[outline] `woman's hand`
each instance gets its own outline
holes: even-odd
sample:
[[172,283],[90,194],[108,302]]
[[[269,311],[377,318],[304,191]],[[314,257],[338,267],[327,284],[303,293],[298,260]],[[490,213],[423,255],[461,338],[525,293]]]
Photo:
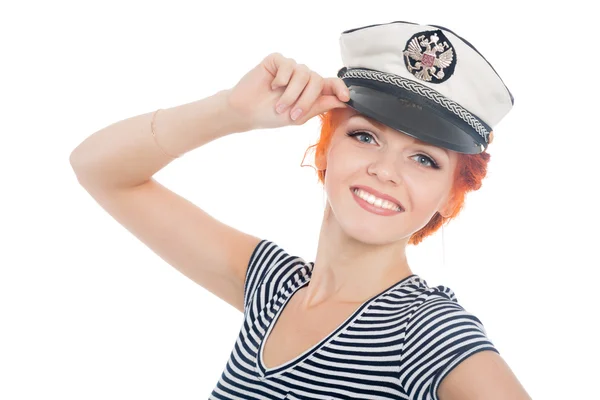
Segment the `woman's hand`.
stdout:
[[[324,78],[303,64],[297,64],[294,60],[276,52],[269,55],[259,64],[245,75],[234,87],[228,90],[228,103],[235,115],[242,119],[249,130],[281,127],[288,125],[301,125],[315,116],[334,108],[344,108],[349,106],[344,102],[349,100],[349,92],[344,82],[339,78]],[[295,109],[302,110],[300,116],[294,119],[292,114]],[[278,112],[275,106],[280,104],[284,105]]]

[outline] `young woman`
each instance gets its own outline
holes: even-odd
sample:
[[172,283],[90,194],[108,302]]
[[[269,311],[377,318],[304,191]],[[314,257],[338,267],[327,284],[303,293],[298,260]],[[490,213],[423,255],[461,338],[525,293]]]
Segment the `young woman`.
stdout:
[[[323,78],[306,66],[277,52],[269,55],[233,87],[198,101],[125,119],[91,135],[72,152],[71,161],[80,183],[111,215],[172,266],[243,313],[245,319],[229,361],[210,399],[530,399],[488,338],[480,320],[460,306],[453,291],[446,286],[429,287],[426,281],[411,271],[405,252],[407,244],[417,244],[457,215],[462,208],[465,194],[480,187],[490,157],[486,151],[493,127],[512,107],[513,97],[489,63],[471,44],[445,28],[396,21],[343,31],[340,41],[345,66],[335,78]],[[322,119],[321,137],[316,146],[315,163],[327,197],[315,261],[308,262],[289,253],[270,240],[246,234],[225,225],[155,181],[152,176],[178,156],[227,134],[302,124],[316,116]]]

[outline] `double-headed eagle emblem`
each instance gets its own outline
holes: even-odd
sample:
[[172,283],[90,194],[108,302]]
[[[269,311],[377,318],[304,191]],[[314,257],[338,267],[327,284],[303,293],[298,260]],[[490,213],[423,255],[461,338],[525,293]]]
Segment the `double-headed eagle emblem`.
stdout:
[[[404,51],[405,63],[408,70],[416,77],[424,81],[435,83],[440,83],[448,79],[454,71],[455,62],[454,51],[446,37],[440,32],[423,32],[413,36],[408,42]],[[426,33],[433,33],[427,38]],[[439,35],[443,36],[441,41]],[[447,69],[445,73],[444,69]]]

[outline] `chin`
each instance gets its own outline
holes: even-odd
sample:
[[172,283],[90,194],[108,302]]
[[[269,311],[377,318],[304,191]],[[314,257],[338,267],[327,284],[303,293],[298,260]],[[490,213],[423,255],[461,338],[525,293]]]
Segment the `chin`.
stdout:
[[348,236],[360,242],[370,245],[385,245],[399,241],[409,235],[405,226],[405,217],[409,213],[403,212],[396,215],[384,216],[373,213],[366,210],[356,203],[354,199],[350,199],[348,204],[344,198],[344,202],[337,207],[333,207],[330,200],[329,206],[331,209],[331,217],[335,218],[342,231]]
[[374,223],[367,218],[355,218],[351,219],[345,219],[344,222],[340,222],[340,227],[347,235],[360,242],[371,245],[386,245],[398,241],[403,237],[401,232],[393,231],[393,227],[388,224],[384,226],[382,223]]

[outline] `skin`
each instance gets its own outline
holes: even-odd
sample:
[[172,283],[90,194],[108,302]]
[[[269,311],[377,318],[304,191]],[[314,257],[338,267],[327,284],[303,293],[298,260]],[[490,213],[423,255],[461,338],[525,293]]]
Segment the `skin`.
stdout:
[[[328,199],[323,218],[312,277],[308,285],[297,292],[297,311],[306,312],[314,309],[356,304],[360,304],[413,273],[408,264],[406,256],[406,247],[411,235],[426,225],[436,211],[446,217],[452,206],[450,195],[457,158],[456,152],[424,143],[361,114],[348,106],[344,111],[344,118],[334,133],[325,159],[316,159],[316,166],[321,169],[327,169],[324,188]],[[406,211],[392,216],[380,216],[369,212],[360,207],[353,198],[350,187],[358,184],[367,185],[399,200]],[[357,129],[373,134],[351,137],[345,134]],[[430,162],[418,154],[430,157],[440,166],[439,170],[431,167]]]

